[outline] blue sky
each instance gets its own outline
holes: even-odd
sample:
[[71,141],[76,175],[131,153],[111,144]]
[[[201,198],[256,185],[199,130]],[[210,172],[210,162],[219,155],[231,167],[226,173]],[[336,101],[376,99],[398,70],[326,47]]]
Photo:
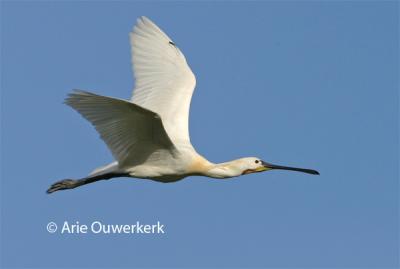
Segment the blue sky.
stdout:
[[[353,268],[357,267],[392,268],[399,266],[399,175],[398,166],[399,6],[397,1],[222,2],[187,2],[73,1],[53,2],[3,1],[1,13],[1,266],[5,268],[30,267],[34,268],[79,267],[232,267]],[[246,156],[258,156],[272,163],[318,169],[322,173],[320,177],[285,171],[273,171],[227,180],[194,177],[172,184],[130,179],[118,179],[89,185],[75,190],[46,195],[45,191],[50,184],[62,178],[78,178],[84,176],[94,168],[112,161],[112,156],[89,123],[61,102],[73,87],[115,97],[129,98],[134,84],[131,69],[128,33],[140,15],[146,15],[157,23],[183,51],[197,79],[190,115],[191,141],[201,154],[216,163]],[[46,230],[47,223],[69,221],[89,224],[96,220],[111,224],[152,223],[158,220],[166,226],[165,235],[75,235],[49,234]]]

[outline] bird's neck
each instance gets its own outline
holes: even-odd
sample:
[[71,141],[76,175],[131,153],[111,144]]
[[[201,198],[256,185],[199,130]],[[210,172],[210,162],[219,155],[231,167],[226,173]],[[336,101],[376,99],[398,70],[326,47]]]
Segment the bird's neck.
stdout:
[[196,157],[192,159],[190,164],[187,170],[189,174],[200,175],[215,178],[227,178],[239,176],[242,174],[243,170],[241,168],[238,160],[216,164],[209,161],[200,155],[196,153]]
[[241,175],[243,171],[236,165],[235,164],[235,160],[230,162],[221,163],[217,164],[213,164],[211,168],[203,174],[206,176],[216,178],[227,178],[236,177]]

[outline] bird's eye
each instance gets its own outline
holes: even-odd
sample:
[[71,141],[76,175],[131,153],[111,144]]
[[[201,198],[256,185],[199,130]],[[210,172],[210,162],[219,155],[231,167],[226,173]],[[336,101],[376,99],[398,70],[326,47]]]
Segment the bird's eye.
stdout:
[[259,160],[255,160],[255,163],[258,164],[259,162]]

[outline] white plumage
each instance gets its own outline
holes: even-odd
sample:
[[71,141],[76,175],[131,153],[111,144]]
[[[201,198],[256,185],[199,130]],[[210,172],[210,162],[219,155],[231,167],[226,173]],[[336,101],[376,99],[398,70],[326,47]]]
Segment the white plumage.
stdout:
[[189,113],[190,103],[196,83],[195,77],[187,63],[185,57],[179,49],[168,36],[159,29],[155,24],[145,17],[138,18],[137,24],[130,36],[132,52],[132,59],[135,82],[135,87],[131,101],[136,104],[159,114],[163,121],[164,127],[174,143],[178,144],[183,143],[190,144],[188,121],[189,121]]
[[191,144],[189,134],[189,112],[191,100],[196,83],[195,77],[187,63],[184,55],[171,39],[156,25],[146,17],[140,17],[130,35],[133,69],[135,80],[135,87],[132,98],[128,101],[99,95],[84,91],[77,90],[68,96],[65,103],[75,109],[85,118],[92,123],[112,153],[116,161],[110,164],[96,169],[87,177],[77,180],[68,179],[57,182],[50,187],[47,192],[51,193],[58,190],[70,189],[100,180],[118,177],[129,177],[144,178],[164,182],[173,182],[191,175],[201,175],[217,178],[228,178],[246,174],[274,169],[294,170],[314,174],[319,173],[313,170],[280,166],[265,163],[258,158],[250,157],[219,164],[211,163],[197,153]]
[[121,167],[132,165],[135,160],[132,156],[142,147],[142,143],[152,143],[151,148],[170,150],[175,150],[174,146],[164,128],[160,116],[153,112],[135,104],[124,100],[102,96],[83,91],[76,91],[70,94],[65,103],[75,109],[84,117],[93,124]]

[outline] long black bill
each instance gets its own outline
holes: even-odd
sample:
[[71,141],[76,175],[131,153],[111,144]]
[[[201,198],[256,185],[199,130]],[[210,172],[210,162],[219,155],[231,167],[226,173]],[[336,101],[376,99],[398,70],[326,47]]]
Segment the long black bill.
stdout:
[[263,166],[269,169],[274,169],[285,170],[296,171],[311,174],[315,175],[319,175],[319,172],[315,170],[309,169],[299,168],[291,167],[276,165],[264,162],[262,162]]

